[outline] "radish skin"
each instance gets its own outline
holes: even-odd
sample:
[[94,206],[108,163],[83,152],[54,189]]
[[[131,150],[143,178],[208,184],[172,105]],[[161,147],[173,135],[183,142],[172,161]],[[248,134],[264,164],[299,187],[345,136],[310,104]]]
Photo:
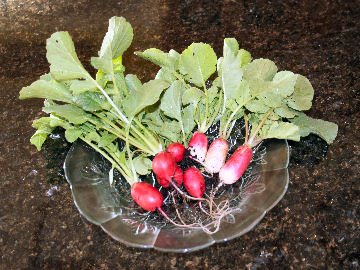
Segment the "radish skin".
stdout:
[[227,161],[224,166],[220,169],[219,175],[220,181],[221,182],[225,184],[232,184],[239,180],[244,173],[248,167],[251,161],[253,155],[253,151],[250,147],[246,145],[243,145],[239,147]]
[[180,143],[172,143],[167,147],[166,151],[172,155],[177,163],[183,160],[183,159],[185,155],[186,150],[184,146]]
[[208,140],[205,134],[200,132],[195,132],[189,142],[188,149],[190,151],[190,155],[195,158],[199,161],[202,162],[205,160],[208,144]]
[[172,178],[175,172],[176,167],[176,163],[173,157],[170,153],[164,152],[159,152],[154,158],[152,162],[152,169],[156,176],[168,182],[171,181]]
[[143,209],[147,211],[154,212],[156,209],[161,208],[164,199],[163,198],[162,194],[154,187],[150,184],[146,182],[138,182],[134,184],[133,184],[131,188],[131,196],[135,202],[137,204]]
[[205,181],[203,176],[200,171],[196,168],[195,167],[191,167],[186,170],[185,170],[183,179],[184,183],[184,186],[187,192],[192,196],[196,198],[202,198],[205,191]]
[[[178,166],[176,166],[175,172],[173,176],[173,180],[176,184],[176,185],[180,187],[182,185],[183,181],[183,173],[182,169]],[[162,187],[167,188],[170,186],[170,181],[162,178],[158,176],[156,178],[158,183],[162,186]]]
[[176,186],[181,186],[183,182],[183,173],[182,169],[178,166],[176,166],[175,172],[173,178],[174,182],[178,185]]
[[211,144],[207,152],[205,160],[205,168],[207,172],[212,173],[218,173],[222,167],[225,163],[226,157],[228,152],[229,146],[228,142],[225,139],[221,138],[216,138]]

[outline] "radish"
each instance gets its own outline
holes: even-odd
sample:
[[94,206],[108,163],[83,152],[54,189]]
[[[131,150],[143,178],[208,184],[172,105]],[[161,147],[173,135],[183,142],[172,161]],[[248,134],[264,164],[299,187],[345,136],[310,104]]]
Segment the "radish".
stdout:
[[218,173],[222,167],[225,163],[226,157],[228,152],[229,146],[228,142],[225,139],[221,138],[216,138],[211,144],[206,154],[205,163],[205,168],[207,172],[212,173]]
[[168,188],[170,184],[170,181],[164,179],[158,176],[156,176],[156,179],[159,185],[160,184],[162,187],[167,188]]
[[246,132],[245,139],[245,143],[236,149],[232,156],[227,160],[224,166],[220,169],[219,176],[220,181],[219,186],[223,184],[232,184],[239,180],[244,173],[248,167],[252,159],[253,155],[252,147],[258,144],[262,140],[257,140],[256,136],[272,111],[270,110],[263,118],[257,127],[250,139],[248,139],[249,135],[248,126],[248,120],[245,114],[244,116]]
[[206,135],[203,133],[199,132],[195,132],[189,142],[188,149],[190,151],[190,155],[199,161],[202,162],[204,161],[206,154],[208,145],[208,141]]
[[[159,152],[154,158],[152,162],[152,169],[158,178],[159,179],[163,180],[165,181],[162,186],[167,187],[169,183],[174,175],[176,167],[176,163],[172,155],[172,154],[165,152]],[[159,184],[161,184],[160,181]]]
[[[173,179],[177,186],[181,186],[183,182],[183,173],[182,169],[178,166],[176,166],[175,172],[173,176]],[[156,178],[158,183],[165,188],[168,188],[171,182],[162,178],[158,176]]]
[[183,173],[182,169],[178,166],[176,166],[175,172],[173,178],[173,179],[177,185],[177,186],[181,186],[183,182]]
[[219,176],[221,182],[225,184],[232,184],[236,182],[243,175],[250,163],[253,155],[252,149],[248,146],[247,145],[243,145],[239,147],[227,161],[224,166],[220,169]]
[[163,197],[161,193],[154,187],[150,184],[146,182],[137,182],[132,185],[131,190],[131,196],[136,203],[144,210],[153,212],[157,209],[160,209],[163,203]]
[[205,181],[203,176],[200,171],[196,168],[195,167],[191,167],[186,170],[185,170],[183,179],[184,181],[184,186],[187,192],[192,196],[196,198],[202,198],[203,195],[205,191]]
[[175,162],[179,162],[183,160],[186,150],[183,144],[179,143],[171,143],[167,148],[166,150],[167,152],[172,154],[175,160]]

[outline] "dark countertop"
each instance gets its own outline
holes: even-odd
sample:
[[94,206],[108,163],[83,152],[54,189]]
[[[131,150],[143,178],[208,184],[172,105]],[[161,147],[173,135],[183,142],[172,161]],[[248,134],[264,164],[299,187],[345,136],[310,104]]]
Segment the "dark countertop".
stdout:
[[[245,269],[360,269],[360,190],[359,185],[360,159],[360,81],[360,1],[207,1],[70,1],[58,0],[12,1],[0,0],[0,69],[1,87],[0,106],[1,110],[0,157],[1,178],[0,187],[0,269]],[[69,188],[59,172],[63,161],[63,154],[50,162],[46,151],[38,153],[28,142],[32,132],[31,121],[40,115],[42,100],[18,101],[18,91],[49,70],[45,55],[45,40],[56,30],[68,30],[74,39],[78,53],[88,67],[88,59],[96,54],[107,27],[108,20],[113,15],[124,16],[133,24],[136,39],[124,58],[128,72],[135,73],[143,79],[149,79],[157,69],[134,56],[131,52],[153,46],[166,50],[174,48],[180,51],[193,41],[210,42],[220,55],[224,36],[233,36],[257,58],[262,57],[273,59],[281,69],[288,69],[306,76],[311,80],[316,92],[314,105],[310,112],[312,116],[336,122],[339,126],[339,135],[324,159],[317,163],[303,165],[291,164],[289,189],[282,201],[249,233],[226,243],[216,244],[204,250],[184,255],[129,248],[113,240],[98,227],[83,219],[74,206]],[[47,181],[52,177],[52,184]]]

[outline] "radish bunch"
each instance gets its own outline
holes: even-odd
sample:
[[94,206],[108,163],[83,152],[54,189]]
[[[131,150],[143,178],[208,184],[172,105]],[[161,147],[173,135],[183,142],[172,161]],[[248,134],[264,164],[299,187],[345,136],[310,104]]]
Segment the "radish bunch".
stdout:
[[182,170],[176,163],[182,161],[185,155],[186,149],[182,144],[178,143],[172,143],[167,147],[166,151],[158,153],[154,158],[152,164],[152,168],[158,182],[162,187],[167,188],[170,186],[172,186],[182,194],[184,194],[178,189],[184,182],[184,186],[188,193],[195,198],[201,198],[205,191],[205,181],[203,176],[197,168],[193,167],[187,168],[184,173]]

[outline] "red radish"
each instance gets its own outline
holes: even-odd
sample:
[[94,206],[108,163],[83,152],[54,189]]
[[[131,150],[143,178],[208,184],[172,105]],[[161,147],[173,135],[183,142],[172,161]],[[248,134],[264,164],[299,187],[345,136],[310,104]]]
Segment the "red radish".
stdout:
[[182,169],[178,166],[176,166],[176,167],[173,179],[178,186],[181,186],[183,182],[183,173]]
[[202,198],[203,195],[205,191],[205,181],[203,176],[200,171],[196,168],[195,167],[191,167],[184,171],[184,186],[187,192],[192,196],[196,198]]
[[152,162],[152,169],[156,175],[157,177],[168,182],[171,181],[172,178],[175,172],[176,164],[176,163],[173,157],[170,153],[164,152],[159,152],[154,158]]
[[243,145],[239,147],[227,161],[224,166],[220,169],[219,176],[221,182],[225,184],[232,184],[236,182],[243,175],[250,163],[253,155],[253,151],[250,147],[246,145]]
[[245,127],[246,129],[245,142],[242,146],[238,147],[231,157],[227,161],[224,166],[220,170],[219,175],[220,181],[219,186],[222,184],[232,184],[239,180],[244,173],[248,167],[252,159],[253,155],[252,147],[253,147],[262,141],[256,138],[256,136],[265,123],[269,115],[271,114],[272,110],[269,110],[264,116],[259,124],[256,128],[251,137],[249,139],[248,118],[244,113]]
[[[177,186],[181,186],[183,182],[183,173],[182,169],[178,166],[176,166],[175,172],[173,176],[173,179]],[[170,181],[164,179],[158,176],[156,178],[158,183],[162,186],[166,188],[168,188],[170,184]]]
[[190,155],[198,160],[198,161],[203,162],[205,158],[207,150],[208,145],[208,141],[206,135],[203,133],[199,132],[195,132],[189,142],[188,149],[190,151]]
[[172,154],[175,160],[175,162],[181,162],[184,157],[186,150],[184,146],[180,143],[172,143],[167,147],[166,151]]
[[207,172],[212,173],[218,173],[223,165],[225,164],[226,157],[228,152],[229,146],[228,142],[225,139],[221,138],[216,138],[211,144],[206,154],[205,163],[205,168]]
[[170,183],[170,181],[164,179],[158,176],[156,176],[156,179],[157,181],[162,187],[167,188],[169,187]]
[[131,195],[134,201],[144,210],[154,212],[156,209],[160,209],[163,203],[163,197],[161,193],[154,187],[150,184],[146,182],[136,182],[138,183],[133,184],[131,188]]

